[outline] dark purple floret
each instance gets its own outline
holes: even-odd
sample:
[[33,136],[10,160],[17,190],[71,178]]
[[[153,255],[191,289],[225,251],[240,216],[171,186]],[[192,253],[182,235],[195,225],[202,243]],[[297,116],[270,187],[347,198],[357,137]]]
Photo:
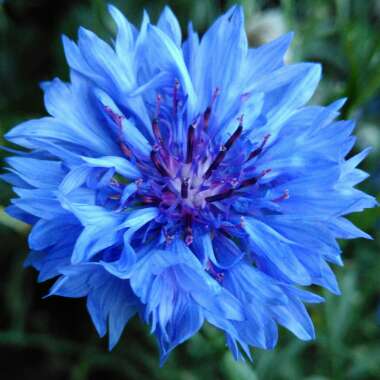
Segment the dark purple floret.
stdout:
[[165,168],[160,160],[158,151],[152,150],[151,155],[151,159],[155,167],[160,174],[164,177],[166,177],[170,176],[166,168]]
[[194,144],[195,126],[194,124],[193,124],[189,126],[187,138],[187,150],[186,163],[188,164],[192,163],[193,157]]
[[248,160],[254,159],[252,158],[259,156],[267,142],[270,137],[270,134],[266,134],[268,135],[265,135],[261,144],[259,147],[252,151],[248,157]]

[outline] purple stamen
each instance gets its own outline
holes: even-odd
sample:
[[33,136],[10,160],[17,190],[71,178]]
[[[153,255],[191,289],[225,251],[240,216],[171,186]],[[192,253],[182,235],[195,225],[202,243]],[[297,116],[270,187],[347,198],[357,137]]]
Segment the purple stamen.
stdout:
[[216,279],[219,283],[223,281],[224,279],[224,273],[222,272],[218,272],[215,268],[211,261],[208,261],[207,265],[207,269],[206,269],[209,274]]
[[141,195],[143,196],[140,196],[143,203],[152,204],[158,204],[160,203],[160,199],[154,196],[145,195]]
[[192,217],[190,214],[186,214],[185,217],[185,240],[184,238],[186,245],[191,245],[193,241],[192,226]]
[[181,187],[181,196],[184,200],[185,199],[188,197],[189,193],[189,178],[184,178],[186,179],[182,180]]
[[[228,198],[234,194],[234,189],[230,189],[228,190],[205,198],[206,201],[210,203],[222,200]],[[246,187],[251,186],[257,183],[257,181],[268,173],[271,172],[271,169],[265,169],[259,176],[248,179],[245,180],[241,182],[237,189],[240,189]]]
[[119,129],[119,137],[118,135],[119,144],[120,148],[126,157],[130,159],[132,158],[132,151],[127,147],[123,141],[122,134],[122,121],[125,117],[116,113],[109,107],[105,105],[105,110],[107,113],[115,123]]
[[161,95],[159,94],[157,94],[156,99],[156,119],[158,119],[160,114],[161,100]]
[[194,140],[195,129],[195,125],[193,124],[192,123],[189,127],[188,131],[187,142],[187,148],[186,163],[191,163],[193,159]]
[[289,199],[289,193],[288,189],[286,189],[283,194],[279,197],[272,200],[272,202],[281,202],[281,201]]
[[205,198],[206,201],[212,203],[210,202],[214,202],[222,200],[229,197],[233,194],[234,190],[232,189],[230,189],[226,191],[215,195],[211,196]]
[[267,169],[263,171],[259,176],[244,180],[245,181],[242,181],[238,187],[238,189],[250,186],[255,185],[259,179],[263,177],[270,172],[271,172],[272,169]]
[[240,123],[238,127],[235,131],[227,141],[225,144],[225,147],[228,151],[231,147],[240,136],[243,130],[243,127],[241,123]]
[[220,164],[223,160],[228,151],[240,136],[244,127],[240,123],[238,127],[235,131],[221,148],[221,149],[210,166],[205,173],[204,176],[205,179],[209,178],[212,173]]
[[209,122],[209,121],[211,114],[211,108],[209,105],[204,112],[203,115],[204,128],[207,130]]
[[209,124],[209,120],[211,115],[213,105],[215,102],[217,97],[220,93],[220,92],[219,88],[216,88],[212,96],[211,103],[211,105],[207,107],[203,114],[204,129],[207,130]]
[[[150,159],[158,173],[166,179],[161,178],[154,186],[151,193],[141,190],[142,194],[137,195],[137,199],[146,204],[158,206],[164,216],[170,216],[175,221],[183,226],[183,239],[186,245],[190,246],[193,242],[193,225],[199,221],[204,221],[203,217],[209,213],[219,218],[219,213],[228,212],[229,205],[222,203],[213,206],[212,202],[218,202],[239,195],[238,189],[254,185],[271,170],[265,170],[255,177],[244,179],[243,172],[239,173],[224,167],[228,164],[234,165],[238,160],[227,161],[226,165],[221,165],[227,154],[242,135],[244,131],[243,124],[243,115],[238,118],[238,125],[213,158],[209,156],[209,144],[213,145],[204,129],[196,131],[199,121],[198,117],[189,126],[187,132],[186,153],[182,157],[174,155],[172,151],[173,147],[166,139],[162,133],[162,125],[167,126],[170,138],[171,123],[167,119],[167,114],[159,116],[161,96],[157,96],[156,114],[151,123],[152,130],[154,137],[154,145],[150,154]],[[214,102],[220,90],[215,90],[211,103],[203,115],[204,128],[206,128],[212,113]],[[173,91],[173,113],[178,112],[178,93],[180,84],[176,80]],[[257,149],[250,154],[250,158],[254,157],[260,153],[269,138],[268,134]],[[215,268],[209,272],[219,282],[223,281],[224,275]],[[144,172],[152,170],[148,162],[143,161],[138,164]],[[226,236],[233,237],[220,226],[219,231]],[[172,236],[164,232],[166,242],[170,243]],[[213,176],[214,171],[222,166],[221,171],[218,176]],[[288,196],[284,195],[273,201],[280,201]],[[128,150],[128,155],[133,153]],[[239,224],[243,226],[243,221]]]
[[220,164],[223,160],[226,154],[226,150],[224,144],[221,148],[221,149],[214,160],[209,167],[205,173],[204,176],[205,179],[208,179],[212,173]]
[[159,126],[159,123],[157,118],[154,118],[152,121],[152,127],[153,133],[156,139],[159,144],[162,144],[163,141],[161,133]]
[[247,161],[248,161],[259,155],[262,151],[267,142],[270,137],[270,134],[266,134],[268,135],[264,136],[263,140],[261,144],[258,148],[251,152],[249,156],[248,157]]
[[150,155],[153,163],[160,174],[165,177],[170,177],[169,173],[168,172],[164,166],[163,166],[158,157],[158,153],[156,151],[152,150]]
[[118,126],[118,127],[122,127],[122,121],[124,117],[123,115],[120,115],[114,112],[109,106],[105,106],[105,110],[111,118]]
[[180,82],[176,79],[174,84],[173,93],[173,114],[176,115],[177,115],[178,105],[178,93]]
[[125,156],[129,158],[129,159],[132,158],[132,152],[125,144],[121,142],[120,145],[120,147],[122,151],[125,155]]

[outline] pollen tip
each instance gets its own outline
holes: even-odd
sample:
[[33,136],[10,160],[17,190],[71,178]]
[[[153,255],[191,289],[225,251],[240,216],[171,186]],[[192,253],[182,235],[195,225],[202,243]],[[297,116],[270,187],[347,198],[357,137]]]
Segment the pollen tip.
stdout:
[[158,123],[158,120],[157,120],[159,116],[160,112],[161,103],[162,97],[160,94],[157,94],[156,97],[156,107],[155,114],[156,114],[155,118],[157,121]]
[[165,242],[168,244],[172,243],[173,239],[174,241],[174,236],[170,234],[165,231],[164,230]]
[[159,159],[157,154],[158,152],[153,149],[151,152],[150,156],[151,160],[159,173],[164,177],[170,177],[169,173],[166,168],[161,162]]
[[239,179],[236,177],[235,177],[231,179],[230,182],[231,186],[234,188],[236,188],[237,187],[239,183]]
[[132,152],[124,143],[120,143],[120,147],[122,151],[127,158],[131,158],[132,156]]
[[264,170],[263,171],[261,175],[264,176],[269,173],[273,171],[271,170],[273,169],[269,168]]
[[185,238],[185,244],[188,246],[192,244],[193,242],[193,236],[191,235],[187,235]]
[[273,202],[279,202],[289,199],[290,195],[289,197],[289,190],[287,189],[285,189],[283,194],[279,197],[273,200]]
[[219,87],[216,87],[213,94],[212,98],[213,102],[215,100],[217,96],[219,96],[221,91]]

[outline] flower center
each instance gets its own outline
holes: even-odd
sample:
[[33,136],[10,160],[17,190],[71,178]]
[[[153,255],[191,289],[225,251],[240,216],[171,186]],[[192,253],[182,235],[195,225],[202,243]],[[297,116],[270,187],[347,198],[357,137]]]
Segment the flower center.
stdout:
[[[154,139],[149,160],[135,160],[144,176],[137,182],[137,187],[133,199],[140,204],[159,207],[164,231],[173,231],[167,233],[168,240],[181,228],[184,240],[188,245],[192,244],[194,227],[199,224],[212,228],[217,228],[228,213],[236,196],[241,196],[269,172],[270,168],[258,173],[254,165],[255,160],[261,153],[269,138],[268,134],[247,154],[247,147],[252,145],[244,135],[243,116],[237,118],[236,129],[219,145],[215,145],[215,137],[210,133],[209,126],[212,115],[213,105],[220,90],[215,91],[209,107],[185,129],[178,124],[178,115],[181,105],[179,98],[179,84],[177,80],[172,91],[172,107],[166,107],[161,115],[162,99],[159,94],[156,99],[156,114],[151,123]],[[122,150],[129,159],[133,159],[133,150],[121,141]],[[123,116],[111,114],[114,121],[118,124]],[[178,130],[181,128],[186,130],[180,136]]]

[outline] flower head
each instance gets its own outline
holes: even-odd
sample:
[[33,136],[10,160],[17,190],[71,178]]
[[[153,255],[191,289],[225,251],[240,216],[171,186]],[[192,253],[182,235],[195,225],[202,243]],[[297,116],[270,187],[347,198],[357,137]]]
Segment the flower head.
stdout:
[[319,82],[321,71],[319,64],[307,63],[284,65],[283,58],[293,36],[288,34],[256,49],[248,49],[241,7],[234,7],[216,21],[201,40],[189,25],[187,40],[183,43],[178,22],[169,8],[165,8],[156,26],[151,24],[146,13],[139,31],[115,8],[110,5],[109,10],[118,28],[116,39],[111,46],[81,27],[77,44],[65,37],[63,43],[70,70],[70,84],[56,79],[43,85],[46,109],[51,116],[22,123],[6,134],[8,140],[29,150],[8,158],[9,172],[2,177],[12,184],[18,197],[7,210],[11,215],[33,225],[29,238],[30,254],[26,262],[38,270],[41,281],[59,276],[49,294],[70,297],[86,297],[88,310],[101,337],[109,331],[110,349],[116,344],[127,321],[136,314],[149,325],[159,344],[163,361],[171,350],[195,334],[206,321],[224,331],[228,345],[237,359],[243,350],[248,356],[250,347],[273,348],[277,340],[277,325],[283,325],[304,341],[314,337],[313,325],[302,302],[320,302],[322,298],[298,287],[317,284],[339,294],[338,286],[328,263],[342,265],[337,238],[369,237],[344,218],[346,214],[375,206],[375,199],[353,187],[367,177],[356,166],[364,159],[368,150],[346,160],[355,140],[351,135],[354,125],[352,121],[334,121],[344,101],[338,101],[326,107],[306,105]]

